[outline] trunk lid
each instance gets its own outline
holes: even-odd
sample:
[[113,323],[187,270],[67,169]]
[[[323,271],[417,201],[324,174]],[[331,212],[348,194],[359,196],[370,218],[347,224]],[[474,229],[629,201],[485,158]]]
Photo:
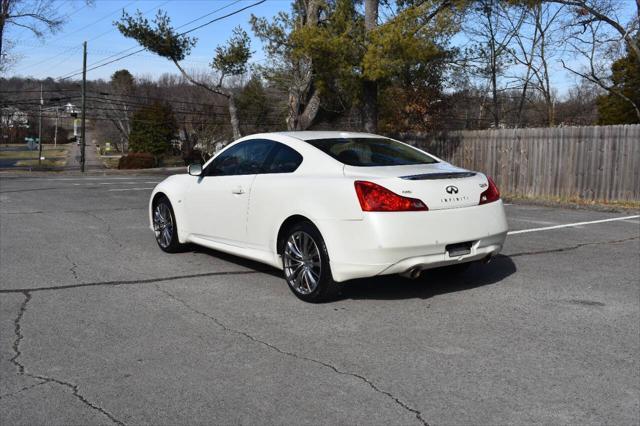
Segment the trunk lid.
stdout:
[[483,174],[459,168],[445,162],[431,164],[402,166],[372,167],[366,167],[344,166],[344,175],[359,180],[367,180],[380,185],[402,196],[420,199],[425,203],[430,210],[440,210],[466,207],[478,205],[481,193],[488,188],[488,180]]

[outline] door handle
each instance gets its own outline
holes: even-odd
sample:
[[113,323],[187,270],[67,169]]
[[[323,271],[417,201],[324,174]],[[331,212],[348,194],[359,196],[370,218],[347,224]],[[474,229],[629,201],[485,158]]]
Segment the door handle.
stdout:
[[240,186],[236,187],[237,188],[232,189],[232,193],[240,195],[245,193],[244,189]]

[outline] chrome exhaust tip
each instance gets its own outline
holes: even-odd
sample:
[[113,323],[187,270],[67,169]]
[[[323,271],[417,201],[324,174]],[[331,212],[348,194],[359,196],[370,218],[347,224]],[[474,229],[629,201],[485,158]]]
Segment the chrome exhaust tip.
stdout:
[[403,277],[411,279],[416,279],[420,277],[422,272],[422,271],[419,267],[415,267],[413,268],[408,270],[401,274]]
[[489,264],[492,260],[494,255],[490,254],[486,256],[482,261],[483,264]]

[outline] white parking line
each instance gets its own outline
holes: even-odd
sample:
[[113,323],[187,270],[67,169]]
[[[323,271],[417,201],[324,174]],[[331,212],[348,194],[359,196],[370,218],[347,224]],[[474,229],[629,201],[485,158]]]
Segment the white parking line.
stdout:
[[[158,183],[156,182],[138,182],[130,181],[124,182],[118,181],[120,182],[99,182],[100,185],[125,185],[130,184],[132,185],[144,183],[147,184],[154,183]],[[89,183],[85,185],[94,185],[93,183]]]
[[[67,178],[47,178],[48,181],[89,181],[110,180],[121,180],[144,179],[148,179],[148,177],[135,176],[129,177],[118,177],[103,176],[99,177],[89,177]],[[29,178],[24,180],[30,180],[37,181],[42,179]]]
[[152,190],[153,188],[154,187],[149,187],[147,188],[131,188],[113,189],[109,189],[108,192],[117,191],[131,191],[148,190]]
[[586,225],[617,221],[640,218],[640,215],[632,215],[634,216],[629,216],[614,218],[592,221],[574,223],[552,226],[537,228],[518,230],[514,231],[510,231],[507,235],[513,235],[534,232],[549,230]]
[[558,222],[546,221],[529,219],[525,218],[521,218],[509,217],[509,220],[513,221],[524,222],[530,223],[538,225],[558,225]]

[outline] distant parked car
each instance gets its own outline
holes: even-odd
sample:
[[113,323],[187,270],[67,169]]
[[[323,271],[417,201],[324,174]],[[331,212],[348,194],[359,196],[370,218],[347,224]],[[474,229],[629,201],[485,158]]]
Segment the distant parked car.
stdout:
[[188,174],[169,176],[153,190],[149,204],[150,222],[160,248],[167,252],[177,252],[183,243],[193,243],[265,263],[284,270],[284,276],[292,292],[303,301],[316,302],[332,299],[342,282],[352,279],[397,273],[415,279],[424,269],[487,260],[501,251],[507,230],[506,218],[498,189],[492,180],[481,173],[460,169],[408,144],[373,134],[333,132],[283,132],[247,136],[226,147],[203,166],[195,164],[188,167]]

